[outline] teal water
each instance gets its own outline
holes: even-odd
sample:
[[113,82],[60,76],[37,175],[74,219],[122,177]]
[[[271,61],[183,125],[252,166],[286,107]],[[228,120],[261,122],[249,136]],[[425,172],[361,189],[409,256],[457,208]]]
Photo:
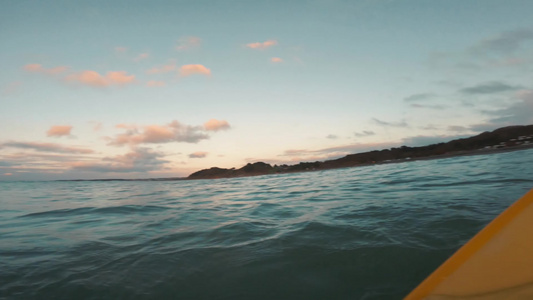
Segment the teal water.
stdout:
[[0,182],[0,299],[400,299],[494,217],[533,187],[533,149],[513,152],[304,173],[217,180],[155,182]]

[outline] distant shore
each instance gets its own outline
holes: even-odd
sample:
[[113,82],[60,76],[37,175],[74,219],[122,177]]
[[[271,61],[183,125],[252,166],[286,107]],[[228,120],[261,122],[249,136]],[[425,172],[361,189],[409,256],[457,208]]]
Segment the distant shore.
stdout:
[[269,173],[259,173],[245,174],[234,176],[211,178],[192,178],[188,177],[180,178],[180,180],[206,180],[230,178],[236,178],[257,176],[289,174],[296,173],[311,172],[349,168],[363,167],[377,165],[389,164],[406,163],[415,161],[430,160],[434,160],[466,156],[488,155],[493,154],[525,150],[533,148],[533,144],[529,144],[527,145],[522,145],[503,148],[491,149],[481,149],[469,151],[460,151],[436,155],[431,156],[385,161],[370,163],[366,163],[350,166],[344,166],[338,167],[303,170]]
[[[525,145],[520,145],[502,148],[490,149],[482,149],[465,151],[461,151],[443,154],[425,157],[414,158],[414,159],[399,161],[404,162],[421,160],[425,160],[442,159],[463,156],[485,155],[492,154],[510,152],[518,151],[533,148],[533,144],[529,144]],[[393,162],[387,162],[390,163],[395,163]],[[379,164],[386,163],[383,162]]]
[[523,150],[533,148],[533,124],[524,126],[512,126],[500,128],[490,132],[484,132],[478,135],[467,138],[453,140],[448,142],[416,147],[403,146],[395,148],[377,150],[347,155],[338,159],[310,162],[303,162],[293,165],[272,165],[262,162],[250,163],[238,169],[234,168],[222,168],[214,167],[195,172],[186,177],[154,178],[128,179],[86,179],[64,180],[60,181],[165,181],[211,179],[243,177],[294,173],[366,166],[382,164],[410,162],[411,161],[442,159],[462,156],[483,155]]
[[[392,161],[371,163],[342,167],[326,169],[321,169],[305,170],[259,174],[253,174],[231,177],[231,178],[259,176],[282,174],[286,174],[321,171],[348,168],[362,167],[374,165],[391,164],[404,163],[425,160],[433,160],[442,159],[465,156],[487,155],[501,153],[525,150],[533,148],[533,144],[529,144],[527,145],[521,145],[503,148],[493,149],[481,149],[470,151],[461,151],[425,157],[419,157],[415,158],[394,160]],[[199,178],[177,177],[169,177],[165,178],[149,178],[127,179],[116,178],[114,179],[78,179],[56,180],[59,181],[177,181],[184,180],[217,179],[229,178],[230,177],[212,178]]]
[[415,147],[402,146],[347,155],[338,159],[310,162],[303,162],[293,165],[272,165],[262,162],[250,163],[238,169],[234,168],[228,169],[215,167],[198,171],[189,175],[186,179],[212,179],[290,173],[306,171],[313,171],[372,165],[376,164],[391,163],[428,159],[435,159],[471,155],[497,153],[529,148],[533,143],[533,125],[525,126],[512,126],[500,128],[490,132],[484,132],[475,136],[454,140],[444,143],[433,144],[425,146]]

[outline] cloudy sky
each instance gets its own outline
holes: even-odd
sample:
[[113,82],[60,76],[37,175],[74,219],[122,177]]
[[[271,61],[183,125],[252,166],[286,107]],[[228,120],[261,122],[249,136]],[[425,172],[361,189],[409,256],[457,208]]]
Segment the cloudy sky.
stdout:
[[133,178],[185,176],[200,169],[211,167],[239,167],[249,162],[262,161],[274,164],[331,159],[351,153],[402,145],[418,146],[470,135],[509,125],[533,124],[533,0],[403,0],[187,1],[3,1],[0,13],[0,129],[0,180],[26,180],[92,178]]

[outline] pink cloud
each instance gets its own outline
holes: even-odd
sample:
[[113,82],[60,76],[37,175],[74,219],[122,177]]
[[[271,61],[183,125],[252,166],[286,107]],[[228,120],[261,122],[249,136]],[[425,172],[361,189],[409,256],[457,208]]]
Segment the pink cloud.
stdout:
[[123,47],[117,46],[119,47],[115,47],[115,51],[119,53],[122,53],[127,51],[129,49],[125,47]]
[[108,85],[108,83],[105,78],[97,72],[96,71],[86,70],[88,71],[83,71],[79,73],[70,75],[65,78],[68,81],[77,81],[83,84],[98,87],[103,87]]
[[246,47],[253,49],[265,49],[276,45],[279,43],[275,40],[268,40],[264,42],[258,42],[246,44]]
[[211,75],[211,70],[200,64],[188,64],[190,65],[185,65],[180,68],[180,75],[185,77],[186,76],[194,75],[195,74],[199,74],[209,76]]
[[2,175],[7,176],[11,176],[14,174],[12,173],[5,173]]
[[171,72],[175,70],[176,68],[176,64],[173,62],[168,64],[160,67],[154,67],[146,71],[147,74],[158,74]]
[[133,75],[127,75],[127,72],[123,71],[109,71],[106,76],[108,80],[111,84],[124,84],[133,82],[135,80],[135,76]]
[[73,81],[78,82],[82,84],[91,86],[96,87],[104,87],[114,85],[123,85],[131,83],[135,81],[135,75],[128,75],[126,71],[110,71],[104,76],[95,71],[90,70],[86,70],[81,72],[69,75],[64,78],[68,81]]
[[196,37],[185,37],[187,38],[182,38],[179,40],[178,41],[178,45],[176,46],[176,50],[185,50],[195,48],[200,46],[202,41],[200,38]]
[[144,131],[143,142],[146,143],[155,143],[168,142],[174,138],[174,129],[177,127],[170,125],[171,126],[149,125],[144,127]]
[[223,120],[210,119],[210,120],[205,123],[204,122],[204,126],[205,130],[209,131],[213,131],[226,130],[230,128],[230,124],[227,121]]
[[282,61],[284,60],[278,57],[273,57],[272,59],[271,57],[271,62],[276,63],[284,62]]
[[167,84],[163,81],[159,81],[151,80],[149,81],[148,81],[146,85],[149,87],[162,87],[166,85]]
[[71,135],[71,131],[73,127],[68,125],[55,125],[57,126],[52,126],[47,132],[47,136],[52,137],[56,137],[69,136]]
[[204,152],[198,151],[200,152],[195,152],[188,155],[189,158],[205,158],[207,156],[208,152]]
[[26,71],[33,72],[40,72],[44,70],[41,64],[28,64],[23,67]]
[[47,69],[45,68],[40,64],[28,64],[23,67],[23,69],[29,72],[42,73],[51,74],[49,75],[54,75],[65,72],[68,68],[69,67],[63,66],[59,66],[52,68]]
[[115,146],[134,145],[150,143],[154,144],[174,142],[196,143],[202,140],[209,138],[204,128],[200,126],[193,126],[182,124],[177,121],[172,121],[171,123],[163,125],[148,125],[140,127],[135,125],[119,124],[115,127],[122,129],[126,129],[126,132],[115,136],[114,138],[110,138],[109,144]]
[[75,170],[88,172],[119,173],[127,173],[146,172],[163,169],[165,164],[169,162],[169,161],[161,159],[164,155],[163,153],[155,152],[149,149],[143,148],[136,148],[132,151],[123,155],[119,155],[112,157],[106,157],[101,160],[101,162],[93,162],[81,161],[73,162],[68,164],[71,169]]
[[148,53],[141,53],[143,54],[139,54],[134,60],[137,62],[138,62],[147,58],[150,56]]

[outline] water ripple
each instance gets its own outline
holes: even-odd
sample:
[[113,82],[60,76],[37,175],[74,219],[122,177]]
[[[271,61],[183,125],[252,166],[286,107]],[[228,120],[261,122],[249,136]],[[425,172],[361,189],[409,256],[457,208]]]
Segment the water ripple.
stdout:
[[63,209],[47,211],[26,214],[19,217],[41,217],[45,218],[52,217],[74,217],[78,215],[93,214],[97,215],[106,214],[134,214],[139,213],[144,214],[168,209],[167,208],[158,206],[148,205],[139,206],[135,205],[124,205],[126,206],[105,207],[101,208],[91,207],[86,207],[71,209]]
[[3,182],[0,217],[0,298],[89,299],[400,299],[490,220],[533,186],[533,151],[525,150],[484,156],[462,157],[304,173],[216,180],[157,182]]

